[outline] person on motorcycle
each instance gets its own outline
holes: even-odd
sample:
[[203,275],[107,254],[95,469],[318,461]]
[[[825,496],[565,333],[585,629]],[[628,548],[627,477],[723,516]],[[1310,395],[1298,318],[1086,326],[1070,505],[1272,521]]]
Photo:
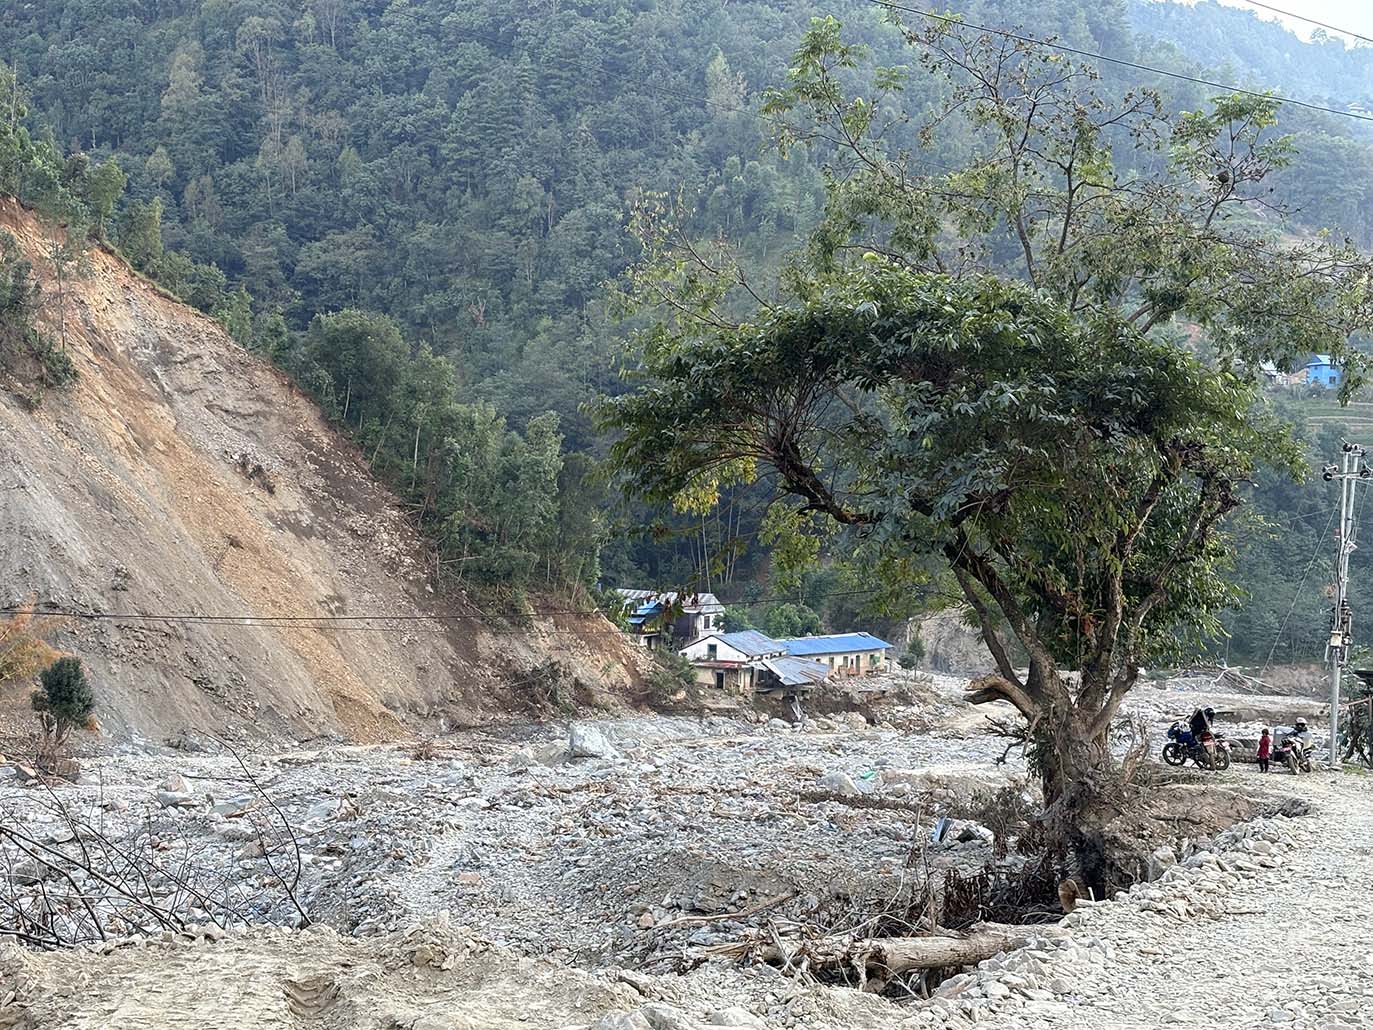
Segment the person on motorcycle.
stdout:
[[1215,739],[1212,730],[1215,714],[1214,709],[1208,707],[1204,709],[1197,709],[1189,721],[1189,726],[1194,740],[1201,745],[1207,755],[1207,766],[1213,769],[1215,765]]
[[1303,756],[1309,755],[1314,749],[1314,739],[1309,729],[1306,718],[1297,718],[1292,739],[1301,750]]

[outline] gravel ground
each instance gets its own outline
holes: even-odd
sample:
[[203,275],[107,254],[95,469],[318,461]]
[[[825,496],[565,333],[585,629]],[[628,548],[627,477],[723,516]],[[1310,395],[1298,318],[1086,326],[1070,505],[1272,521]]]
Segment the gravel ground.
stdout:
[[[1243,764],[1218,777],[1219,784],[1274,801],[1299,793],[1314,804],[1313,816],[1262,819],[1183,847],[1180,864],[1113,901],[1077,909],[1068,941],[1022,949],[947,983],[932,1003],[912,1004],[801,982],[772,969],[703,958],[709,948],[776,920],[826,923],[899,889],[905,857],[933,819],[990,790],[1023,782],[1023,765],[995,763],[1003,747],[957,697],[958,680],[938,680],[919,708],[887,710],[876,727],[854,717],[813,720],[808,728],[648,716],[577,724],[576,748],[600,755],[570,759],[567,725],[453,736],[424,759],[396,746],[252,756],[248,765],[299,831],[307,863],[300,893],[323,926],[304,933],[262,927],[232,931],[223,941],[173,939],[139,947],[44,956],[0,945],[0,1027],[213,1026],[216,1013],[236,1012],[235,1026],[487,1030],[520,1026],[592,1030],[691,1030],[718,1025],[857,1029],[951,1027],[1153,1028],[1164,1025],[1340,1030],[1373,1025],[1373,943],[1357,928],[1373,922],[1373,785],[1364,776],[1262,776]],[[66,790],[69,804],[97,811],[112,832],[133,827],[259,887],[259,917],[283,923],[292,918],[243,840],[242,817],[213,809],[246,797],[243,779],[227,755],[129,752],[87,762],[87,784]],[[1148,686],[1131,699],[1130,711],[1157,729],[1194,703],[1192,694]],[[1234,698],[1236,734],[1300,707],[1291,698]],[[940,866],[974,867],[987,855],[976,834],[931,853]],[[0,783],[0,807],[11,811],[33,793],[14,779]],[[172,773],[183,776],[189,799],[157,798]],[[29,830],[61,836],[30,818]]]
[[[1314,805],[1314,814],[1295,819],[1262,819],[1219,834],[1213,849],[1196,853],[1153,883],[1141,885],[1112,901],[1080,909],[1064,921],[1075,931],[1069,941],[1045,944],[985,962],[977,971],[943,984],[940,997],[916,1016],[920,1026],[1007,1028],[1051,1027],[1063,1030],[1150,1030],[1163,1025],[1344,1030],[1373,1026],[1373,942],[1362,928],[1373,924],[1373,797],[1367,776],[1315,774],[1301,779],[1301,792]],[[1246,772],[1226,773],[1226,780],[1243,779],[1250,790],[1281,799],[1292,780]]]

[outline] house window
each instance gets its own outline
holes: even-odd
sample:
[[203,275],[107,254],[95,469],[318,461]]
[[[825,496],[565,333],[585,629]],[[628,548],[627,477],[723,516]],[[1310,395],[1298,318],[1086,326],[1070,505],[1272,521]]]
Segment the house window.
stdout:
[[718,656],[718,644],[712,643],[707,645],[707,660],[715,661]]
[[870,663],[870,667],[876,667],[879,663],[879,656],[875,651],[869,655]]
[[1329,376],[1329,385],[1333,386],[1337,384],[1337,377],[1333,374]]

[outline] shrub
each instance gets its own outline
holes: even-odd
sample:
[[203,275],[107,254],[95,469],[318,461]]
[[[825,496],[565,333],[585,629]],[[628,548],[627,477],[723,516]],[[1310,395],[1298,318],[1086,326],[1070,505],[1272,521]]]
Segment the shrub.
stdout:
[[85,725],[94,713],[95,697],[80,659],[73,657],[64,657],[56,660],[40,673],[40,689],[32,695],[32,705],[52,726],[59,738],[64,738],[71,728]]

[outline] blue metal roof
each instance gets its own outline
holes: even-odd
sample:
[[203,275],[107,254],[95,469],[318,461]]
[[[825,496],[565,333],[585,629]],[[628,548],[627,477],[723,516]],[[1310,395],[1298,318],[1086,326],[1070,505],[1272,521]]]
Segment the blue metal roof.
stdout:
[[832,654],[891,649],[893,645],[865,632],[783,639],[779,642],[791,656],[806,656],[818,654]]

